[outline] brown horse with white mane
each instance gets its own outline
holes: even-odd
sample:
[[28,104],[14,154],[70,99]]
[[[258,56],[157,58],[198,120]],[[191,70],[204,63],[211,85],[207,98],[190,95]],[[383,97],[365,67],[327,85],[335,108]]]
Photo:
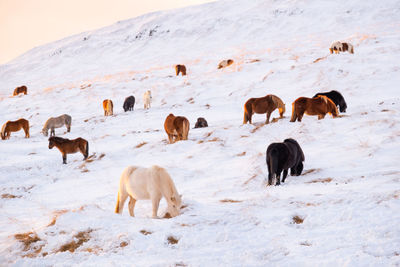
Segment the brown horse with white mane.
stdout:
[[103,106],[104,112],[104,116],[112,116],[113,114],[113,104],[112,100],[106,99],[104,100],[103,101]]
[[173,143],[180,140],[186,140],[188,139],[188,135],[190,124],[187,118],[180,116],[174,116],[171,112],[167,117],[164,124],[164,127],[167,134],[168,135],[169,143]]
[[278,97],[274,95],[269,94],[264,97],[256,98],[251,98],[245,103],[244,108],[244,117],[243,124],[246,124],[247,122],[252,123],[252,116],[254,113],[261,114],[266,114],[266,123],[268,125],[271,114],[274,110],[278,108],[280,114],[280,118],[282,118],[285,111],[285,105],[282,100]]
[[292,116],[290,122],[295,122],[296,120],[301,121],[304,114],[311,115],[318,115],[319,120],[324,118],[327,113],[332,115],[333,119],[338,116],[338,111],[336,106],[332,100],[327,97],[322,95],[318,95],[317,97],[313,98],[301,97],[295,100],[292,105]]
[[63,164],[67,164],[66,160],[67,158],[67,154],[72,154],[77,152],[81,152],[84,157],[84,161],[88,158],[89,150],[89,145],[88,141],[82,138],[78,138],[71,140],[65,138],[57,137],[53,136],[48,139],[49,141],[49,149],[52,149],[55,145],[62,154],[63,162]]
[[16,121],[8,121],[4,124],[3,125],[1,131],[1,136],[2,140],[8,139],[10,138],[10,134],[11,132],[15,132],[20,130],[23,129],[25,133],[25,138],[29,138],[30,137],[29,132],[29,121],[25,119],[21,118]]

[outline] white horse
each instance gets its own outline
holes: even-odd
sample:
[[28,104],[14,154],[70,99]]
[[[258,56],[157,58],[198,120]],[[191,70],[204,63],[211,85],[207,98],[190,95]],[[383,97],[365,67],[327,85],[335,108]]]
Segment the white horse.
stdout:
[[347,51],[352,54],[354,54],[354,48],[352,44],[346,42],[342,42],[336,41],[337,42],[332,43],[330,48],[329,48],[331,55],[334,51],[337,54],[339,54],[339,52],[343,52]]
[[128,166],[122,173],[120,180],[120,182],[116,206],[115,213],[122,214],[124,204],[129,195],[130,198],[129,205],[128,205],[130,216],[134,216],[134,209],[136,200],[143,199],[151,199],[152,203],[152,217],[157,219],[157,213],[160,201],[163,196],[166,200],[168,205],[167,211],[172,218],[180,214],[181,202],[181,197],[178,193],[174,184],[170,176],[165,169],[158,166],[153,166],[149,168],[146,168],[134,166]]
[[152,99],[151,92],[152,91],[148,90],[144,93],[143,97],[144,107],[144,109],[149,109],[150,107],[151,101]]
[[67,132],[70,132],[72,119],[68,114],[63,114],[63,115],[56,117],[52,117],[50,118],[46,121],[42,130],[43,135],[48,136],[48,132],[50,128],[51,132],[50,130],[50,136],[55,136],[55,128],[59,128],[65,125],[67,129]]

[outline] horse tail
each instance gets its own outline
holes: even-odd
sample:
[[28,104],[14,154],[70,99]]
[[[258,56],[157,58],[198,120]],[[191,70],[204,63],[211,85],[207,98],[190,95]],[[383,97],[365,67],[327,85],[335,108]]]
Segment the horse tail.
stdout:
[[269,163],[270,163],[268,167],[269,167],[269,179],[271,182],[272,184],[273,180],[275,180],[277,172],[278,172],[278,154],[276,149],[272,149],[271,153],[270,151]]
[[120,215],[122,212],[124,202],[125,203],[127,196],[127,194],[125,186],[127,182],[127,180],[131,175],[138,167],[134,166],[127,166],[123,171],[120,178],[119,188],[117,196],[117,200],[115,209],[115,213],[119,213]]
[[184,120],[183,123],[183,132],[182,134],[183,140],[188,140],[188,136],[189,128],[190,127],[189,122],[188,120]]
[[295,100],[292,104],[292,114],[290,122],[295,122],[297,117],[296,112],[296,104],[295,106],[296,101]]
[[4,141],[5,137],[5,130],[8,122],[7,122],[3,124],[1,131],[1,137]]
[[350,53],[353,54],[354,54],[354,49],[353,45],[349,44],[350,48]]
[[119,215],[120,211],[120,191],[119,189],[117,196],[117,200],[116,204],[115,213],[118,213]]
[[87,158],[89,154],[89,143],[86,139],[85,142],[86,140],[86,144],[85,155],[86,153],[85,158]]
[[251,123],[252,107],[251,99],[250,99],[245,103],[244,108],[244,117],[243,124],[246,124],[247,122]]

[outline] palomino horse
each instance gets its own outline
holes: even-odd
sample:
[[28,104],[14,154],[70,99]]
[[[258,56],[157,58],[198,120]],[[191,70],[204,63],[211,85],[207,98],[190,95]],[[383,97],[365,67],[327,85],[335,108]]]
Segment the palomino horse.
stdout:
[[339,54],[339,52],[343,52],[347,51],[352,54],[354,54],[354,48],[352,44],[346,42],[342,42],[336,41],[337,42],[332,43],[329,49],[331,54],[334,52],[336,53],[334,54]]
[[144,93],[143,97],[144,109],[149,109],[151,105],[152,95],[151,96],[151,92],[152,91],[148,90]]
[[268,176],[268,185],[272,185],[274,179],[276,178],[276,185],[280,185],[280,176],[283,169],[283,177],[282,182],[285,182],[288,173],[288,169],[291,168],[291,176],[299,176],[303,169],[303,163],[302,163],[305,159],[304,154],[300,146],[295,139],[285,139],[283,143],[273,143],[268,146],[266,153],[266,161],[268,168],[269,175]]
[[290,122],[295,122],[296,120],[301,121],[304,114],[311,115],[318,115],[318,119],[323,119],[327,113],[331,114],[333,118],[338,117],[338,111],[336,106],[332,100],[325,96],[320,95],[314,98],[301,97],[295,100],[292,105],[292,116]]
[[339,106],[340,112],[346,113],[347,105],[344,99],[344,98],[338,91],[332,90],[333,91],[320,93],[315,94],[313,98],[317,97],[319,95],[323,95],[327,97],[332,100],[335,104],[337,106]]
[[48,132],[50,128],[51,132],[50,130],[50,136],[55,136],[55,128],[59,128],[65,125],[67,129],[67,132],[70,132],[72,119],[70,115],[66,114],[63,114],[63,115],[56,117],[52,117],[50,118],[46,121],[42,130],[42,132],[44,136],[48,136]]
[[113,102],[111,100],[107,99],[105,100],[103,100],[103,106],[104,112],[104,116],[112,116],[113,114]]
[[285,113],[285,105],[282,100],[278,97],[274,95],[269,94],[264,97],[258,98],[251,98],[245,103],[244,108],[244,117],[243,124],[246,124],[247,122],[252,123],[252,117],[253,113],[262,114],[266,113],[266,124],[268,124],[272,112],[277,108],[278,108],[280,114],[280,118],[283,118],[283,114]]
[[1,131],[1,136],[2,140],[9,139],[10,137],[11,132],[15,132],[21,130],[21,128],[24,130],[25,134],[25,138],[29,138],[30,137],[29,132],[29,121],[25,119],[22,118],[15,121],[8,121],[4,124],[3,125]]
[[129,196],[130,200],[128,204],[130,216],[134,217],[134,208],[137,200],[147,199],[151,199],[152,203],[152,217],[157,219],[157,212],[161,198],[164,197],[168,205],[167,211],[171,218],[179,215],[181,206],[181,197],[176,189],[175,185],[167,171],[165,169],[158,166],[154,166],[147,168],[132,166],[128,166],[122,173],[120,181],[115,213],[122,214],[125,201]]
[[16,88],[15,89],[13,92],[13,96],[17,96],[18,94],[22,93],[26,95],[27,95],[27,87],[24,85]]
[[190,125],[188,119],[184,117],[180,116],[174,116],[171,112],[167,117],[164,124],[164,127],[167,134],[168,135],[169,143],[173,143],[180,140],[187,140],[188,138],[188,134]]
[[182,76],[185,76],[186,74],[186,67],[185,65],[181,65],[179,64],[175,66],[176,76],[180,75],[179,74],[180,72]]
[[135,99],[135,97],[133,96],[128,96],[130,97],[126,97],[123,105],[124,112],[131,111],[134,109]]
[[67,154],[72,154],[77,152],[80,151],[84,157],[84,160],[86,160],[88,156],[89,152],[89,145],[88,141],[82,138],[78,138],[71,140],[59,137],[57,137],[53,136],[48,139],[49,141],[49,149],[52,149],[55,145],[62,154],[63,164],[67,164]]
[[224,68],[234,63],[235,62],[231,59],[227,59],[229,60],[224,60],[219,63],[218,65],[218,69]]

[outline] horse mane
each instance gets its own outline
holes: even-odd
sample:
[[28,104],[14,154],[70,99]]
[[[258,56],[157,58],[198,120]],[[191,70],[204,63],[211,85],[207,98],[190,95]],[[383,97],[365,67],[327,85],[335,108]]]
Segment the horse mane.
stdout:
[[329,109],[329,112],[336,116],[337,116],[339,112],[338,112],[336,104],[330,99],[326,97],[327,101],[327,105]]
[[68,139],[55,136],[54,136],[52,137],[51,137],[47,140],[52,141],[53,141],[59,144],[61,144],[69,142],[70,140]]
[[326,104],[328,104],[328,100],[331,100],[329,98],[323,95],[318,95],[317,98],[323,99]]

